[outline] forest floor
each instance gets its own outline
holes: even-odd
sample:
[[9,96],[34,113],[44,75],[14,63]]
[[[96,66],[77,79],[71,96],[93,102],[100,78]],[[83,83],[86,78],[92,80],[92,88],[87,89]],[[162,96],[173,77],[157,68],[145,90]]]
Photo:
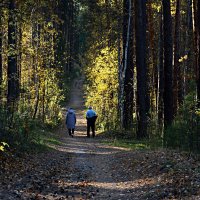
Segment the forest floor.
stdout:
[[77,127],[73,138],[68,136],[64,123],[61,128],[57,133],[60,139],[60,143],[56,144],[49,144],[53,150],[47,152],[31,155],[25,155],[19,158],[12,158],[12,163],[4,164],[0,174],[0,200],[31,199],[40,200],[44,199],[53,200],[71,199],[75,200],[92,199],[141,200],[152,199],[150,200],[165,199],[200,199],[200,162],[187,154],[174,151],[161,149],[155,150],[132,150],[124,148],[109,146],[102,143],[102,137],[86,138],[86,124],[84,116],[83,97],[81,90],[82,81],[76,81],[72,90],[69,106],[76,110],[77,118]]

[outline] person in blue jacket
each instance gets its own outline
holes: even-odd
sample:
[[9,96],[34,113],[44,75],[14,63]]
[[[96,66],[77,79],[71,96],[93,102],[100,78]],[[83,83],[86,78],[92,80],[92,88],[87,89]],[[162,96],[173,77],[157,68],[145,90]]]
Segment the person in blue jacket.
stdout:
[[71,108],[67,111],[66,118],[66,124],[68,131],[69,135],[73,137],[74,136],[74,132],[76,123],[76,116],[75,111]]
[[97,118],[97,114],[96,113],[92,108],[91,106],[90,106],[87,111],[86,113],[87,125],[87,137],[90,137],[90,127],[92,130],[92,136],[95,137],[95,123]]

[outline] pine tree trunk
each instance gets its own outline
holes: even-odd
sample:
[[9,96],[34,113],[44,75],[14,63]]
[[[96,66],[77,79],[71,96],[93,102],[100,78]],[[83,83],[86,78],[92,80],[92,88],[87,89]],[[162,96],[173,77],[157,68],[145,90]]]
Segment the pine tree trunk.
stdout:
[[191,75],[191,78],[195,77],[194,76],[193,74],[195,73],[195,69],[193,65],[194,56],[193,55],[194,50],[193,37],[194,37],[193,34],[193,18],[192,11],[193,13],[192,6],[192,0],[187,0],[187,12],[188,10],[187,15],[187,35],[188,39],[187,50],[188,59],[187,60],[188,71]]
[[33,43],[34,48],[36,49],[35,53],[34,62],[34,77],[35,93],[35,101],[33,117],[31,118],[35,119],[37,115],[39,105],[40,95],[40,82],[38,72],[38,66],[39,60],[38,62],[39,53],[38,53],[40,46],[40,24],[39,26],[38,21],[37,19],[33,26],[34,31],[32,32],[34,33],[32,37],[33,37],[33,38],[36,42]]
[[124,105],[123,112],[123,129],[124,127],[126,131],[127,130],[131,128],[133,123],[133,74],[133,46],[133,26],[132,7],[132,0],[125,0],[124,3],[124,20],[123,35],[124,63],[124,70],[125,74],[124,81],[124,96],[123,107]]
[[8,29],[8,44],[9,48],[8,59],[8,67],[7,72],[8,82],[7,101],[8,107],[10,110],[10,112],[13,112],[13,109],[17,99],[19,95],[19,90],[18,88],[19,82],[17,66],[17,62],[16,43],[16,23],[15,4],[14,0],[11,0],[9,4],[9,19],[8,24],[9,22]]
[[[1,14],[0,19],[0,99],[1,97],[1,88],[2,84],[3,72],[3,66],[2,59],[2,55],[3,51],[2,53],[2,47],[3,35],[2,30],[3,32],[3,25],[2,18],[2,14]],[[0,8],[0,13],[3,13],[2,12],[2,8]]]
[[159,44],[159,70],[158,68],[159,73],[158,92],[159,90],[158,95],[158,124],[163,124],[163,116],[164,112],[163,107],[164,106],[163,101],[164,85],[164,68],[163,64],[164,56],[163,47],[164,43],[163,38],[163,18],[161,14],[160,23],[160,27]]
[[178,98],[179,90],[178,83],[181,82],[181,75],[179,59],[180,57],[180,44],[179,46],[180,40],[180,0],[177,0],[176,3],[176,7],[175,22],[175,26],[174,43],[174,80],[173,84],[174,100],[174,114],[176,114],[178,107]]
[[[198,67],[197,74],[198,72],[197,77],[197,94],[198,106],[200,109],[200,51],[198,53]],[[200,17],[200,0],[198,0],[197,13],[198,18],[197,16],[198,22],[197,21],[198,25],[197,23],[198,26],[198,33],[200,33],[200,19],[199,21]],[[200,38],[198,41],[198,49],[200,50]]]
[[146,55],[146,1],[144,0],[136,0],[135,2],[136,14],[136,56],[137,76],[137,116],[138,124],[137,137],[139,138],[143,138],[148,136],[147,131],[147,122],[148,106],[148,102],[147,83],[147,76]]
[[121,20],[119,16],[118,21],[118,35],[117,39],[118,55],[118,85],[119,83],[118,90],[118,108],[119,124],[121,130],[123,126],[123,118],[122,113],[123,115],[122,102],[122,89],[121,91],[122,85],[122,79],[121,74],[122,76],[121,67],[122,69],[121,59],[122,55],[121,57]]
[[157,112],[158,104],[158,96],[157,98],[158,90],[158,77],[157,64],[157,60],[155,52],[155,38],[156,34],[155,33],[154,26],[155,22],[154,22],[152,6],[153,6],[153,0],[149,0],[147,3],[147,13],[148,20],[147,29],[147,46],[149,46],[147,53],[148,55],[147,57],[149,58],[147,62],[148,62],[147,66],[149,66],[147,70],[147,81],[148,83],[147,88],[148,86],[147,90],[150,96],[150,102],[152,114],[154,112]]
[[197,8],[197,4],[196,0],[194,0],[192,1],[193,9],[193,31],[194,37],[193,39],[195,56],[194,60],[194,64],[195,78],[195,79],[198,86],[198,60],[199,56],[197,55],[199,55],[198,40],[199,35],[198,28],[198,21],[199,21],[197,17],[198,17],[197,10],[198,10]]
[[170,0],[163,0],[163,18],[164,38],[164,99],[163,97],[164,103],[164,122],[165,128],[170,125],[172,124],[173,118],[174,117],[173,110],[173,93],[172,74],[172,61],[173,55],[172,30],[172,26],[171,9]]

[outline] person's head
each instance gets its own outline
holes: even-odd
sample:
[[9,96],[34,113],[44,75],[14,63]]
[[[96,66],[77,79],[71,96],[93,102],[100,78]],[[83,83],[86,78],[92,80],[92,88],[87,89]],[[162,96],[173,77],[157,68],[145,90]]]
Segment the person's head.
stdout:
[[90,105],[88,109],[90,109],[91,111],[92,107]]
[[73,110],[72,106],[71,108],[70,106],[67,110],[68,112]]

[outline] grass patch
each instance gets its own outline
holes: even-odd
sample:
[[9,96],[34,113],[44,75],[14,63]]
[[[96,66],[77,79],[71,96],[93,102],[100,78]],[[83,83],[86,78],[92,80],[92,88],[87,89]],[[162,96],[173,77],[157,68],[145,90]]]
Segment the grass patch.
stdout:
[[139,150],[146,149],[155,149],[162,148],[162,139],[158,137],[153,137],[149,139],[138,140],[137,141],[136,136],[133,131],[126,131],[126,132],[118,130],[119,131],[111,131],[99,132],[97,136],[103,139],[103,143],[113,146],[126,148],[133,149],[141,149]]
[[44,143],[57,145],[61,145],[63,143],[61,142],[56,138],[44,138]]
[[58,136],[55,135],[55,133],[53,133],[49,130],[39,130],[39,135],[37,132],[38,137],[34,138],[33,142],[33,146],[35,146],[35,152],[41,152],[48,151],[54,149],[49,145],[53,144],[51,145],[60,145],[63,143],[59,140]]
[[27,134],[26,135],[22,133],[16,132],[10,132],[4,135],[4,136],[1,141],[5,141],[8,145],[9,143],[9,147],[5,147],[5,151],[8,152],[12,152],[15,154],[20,155],[24,153],[32,153],[32,154],[36,153],[40,153],[54,149],[50,146],[53,145],[58,145],[62,144],[62,143],[57,135],[53,130],[41,127],[37,127],[31,131]]
[[114,138],[116,139],[111,139],[103,141],[103,143],[107,144],[111,146],[127,148],[127,149],[140,150],[157,149],[161,147],[162,147],[162,142],[160,140],[156,139],[146,140],[147,139],[143,140],[130,139],[126,139]]
[[116,139],[112,141],[104,141],[104,143],[109,145],[111,146],[120,147],[134,149],[148,149],[148,145],[144,143],[134,141],[126,140],[118,139]]

